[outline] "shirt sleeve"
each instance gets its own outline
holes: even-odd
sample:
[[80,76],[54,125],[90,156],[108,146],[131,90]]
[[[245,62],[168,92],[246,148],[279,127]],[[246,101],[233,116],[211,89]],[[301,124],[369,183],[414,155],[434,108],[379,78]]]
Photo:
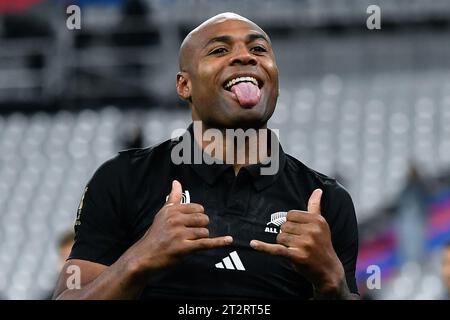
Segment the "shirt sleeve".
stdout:
[[350,195],[344,188],[338,185],[332,201],[330,201],[330,205],[337,205],[337,208],[333,210],[335,214],[332,222],[330,225],[332,236],[333,247],[344,268],[347,284],[351,293],[359,294],[355,276],[358,251],[358,228],[354,206]]
[[110,266],[125,252],[129,245],[127,238],[128,233],[127,231],[126,210],[125,177],[126,164],[124,160],[124,155],[119,154],[99,167],[86,186],[78,207],[75,225],[75,241],[69,259],[78,259],[90,261]]

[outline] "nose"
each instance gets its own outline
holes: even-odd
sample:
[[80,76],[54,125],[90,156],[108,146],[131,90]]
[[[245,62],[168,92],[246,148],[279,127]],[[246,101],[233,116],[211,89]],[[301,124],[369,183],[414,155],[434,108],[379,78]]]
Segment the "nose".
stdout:
[[237,51],[235,55],[233,57],[231,61],[231,65],[256,65],[257,61],[253,55],[249,52],[246,46],[242,46],[242,47],[236,49]]

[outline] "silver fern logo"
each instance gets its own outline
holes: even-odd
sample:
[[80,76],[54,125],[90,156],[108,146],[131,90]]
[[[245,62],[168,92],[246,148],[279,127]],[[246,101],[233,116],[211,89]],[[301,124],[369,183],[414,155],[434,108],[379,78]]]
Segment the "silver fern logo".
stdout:
[[181,203],[184,204],[188,204],[192,203],[190,201],[190,195],[188,190],[184,190],[186,191],[182,193],[182,198]]
[[[182,194],[181,204],[190,204],[191,202],[190,194],[188,190],[185,190]],[[168,196],[167,194],[165,202],[166,201],[167,202],[169,198],[169,194]]]
[[271,217],[270,222],[267,223],[265,230],[265,232],[269,233],[273,233],[277,234],[281,232],[280,228],[282,224],[287,221],[286,220],[287,212],[278,212],[271,214]]

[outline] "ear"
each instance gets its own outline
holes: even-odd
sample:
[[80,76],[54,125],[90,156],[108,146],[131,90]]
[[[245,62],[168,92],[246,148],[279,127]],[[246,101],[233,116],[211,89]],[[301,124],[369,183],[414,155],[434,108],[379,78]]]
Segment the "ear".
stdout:
[[191,96],[191,82],[189,78],[189,75],[185,72],[179,72],[177,75],[176,87],[179,97],[184,100],[190,100]]

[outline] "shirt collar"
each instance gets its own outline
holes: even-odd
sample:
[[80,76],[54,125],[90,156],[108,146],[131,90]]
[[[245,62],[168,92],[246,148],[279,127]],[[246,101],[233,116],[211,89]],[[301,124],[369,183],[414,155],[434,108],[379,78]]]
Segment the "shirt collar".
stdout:
[[[191,153],[193,159],[194,151],[202,155],[202,162],[199,164],[195,164],[194,161],[190,161],[189,166],[206,182],[210,185],[214,185],[219,177],[223,175],[226,170],[233,170],[233,166],[230,164],[212,162],[213,158],[202,150],[198,144],[194,141],[193,125],[191,124],[187,129],[186,133],[180,139],[190,139]],[[273,184],[280,175],[284,169],[286,160],[286,156],[276,135],[272,131],[268,130],[272,133],[268,136],[277,139],[278,151],[278,170],[272,174],[262,174],[262,169],[271,167],[272,163],[262,164],[260,163],[246,166],[240,169],[242,170],[247,170],[255,188],[260,191]],[[208,163],[205,163],[204,159],[209,160]],[[270,144],[270,138],[268,142]]]

